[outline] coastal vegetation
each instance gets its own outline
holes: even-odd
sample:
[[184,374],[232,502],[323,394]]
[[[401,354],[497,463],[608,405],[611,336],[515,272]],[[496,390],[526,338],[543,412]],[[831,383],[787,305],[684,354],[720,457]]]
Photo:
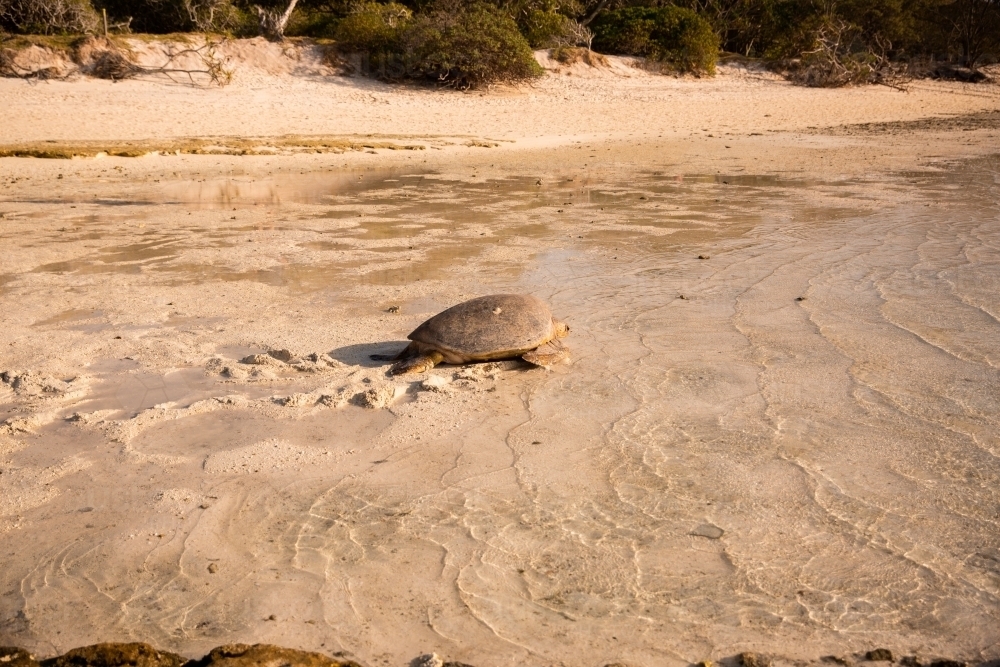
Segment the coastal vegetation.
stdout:
[[661,7],[627,7],[603,13],[594,23],[595,43],[600,52],[643,56],[652,61],[685,72],[713,74],[719,49],[719,39],[708,22],[692,10],[670,5]]
[[349,0],[0,0],[0,29],[9,34],[72,35],[199,32],[238,37],[262,35],[277,42],[289,35],[328,39],[335,51],[354,60],[365,73],[389,80],[415,79],[461,88],[528,79],[541,73],[530,52],[534,48],[592,48],[600,53],[642,56],[659,70],[710,76],[721,54],[760,61],[804,85],[833,86],[870,82],[885,83],[904,75],[950,76],[976,81],[979,67],[1000,59],[1000,0],[408,0],[384,2]]
[[494,5],[480,3],[450,7],[432,7],[418,14],[398,3],[381,4],[370,2],[358,6],[338,23],[334,32],[336,42],[342,50],[364,54],[363,69],[384,79],[422,79],[462,88],[470,88],[500,80],[513,81],[528,79],[541,73],[528,42],[511,18]]

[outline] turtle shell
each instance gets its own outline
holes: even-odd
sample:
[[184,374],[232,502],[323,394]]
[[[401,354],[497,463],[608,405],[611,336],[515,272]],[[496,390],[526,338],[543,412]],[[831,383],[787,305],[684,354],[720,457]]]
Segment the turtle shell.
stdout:
[[519,354],[536,348],[552,339],[555,333],[550,310],[542,300],[530,295],[500,294],[476,298],[456,305],[436,315],[423,323],[408,336],[410,340],[473,359],[484,359]]

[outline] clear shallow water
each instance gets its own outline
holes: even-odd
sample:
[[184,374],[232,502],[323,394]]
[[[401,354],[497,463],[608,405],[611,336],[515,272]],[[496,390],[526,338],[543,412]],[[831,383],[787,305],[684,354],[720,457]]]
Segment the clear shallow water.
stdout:
[[[207,292],[258,281],[277,294],[356,302],[377,295],[402,306],[402,333],[454,292],[530,291],[544,297],[570,326],[574,363],[551,372],[512,370],[443,395],[409,393],[388,412],[348,407],[291,419],[251,408],[196,414],[136,429],[127,447],[152,458],[119,469],[136,481],[127,499],[91,493],[84,531],[70,491],[36,510],[69,533],[7,532],[18,556],[3,580],[3,641],[57,647],[56,627],[90,639],[140,638],[192,654],[223,641],[267,641],[329,651],[344,649],[368,664],[399,664],[427,650],[471,664],[680,664],[754,648],[800,659],[885,645],[902,654],[995,658],[1000,635],[1000,372],[1000,196],[995,160],[943,172],[896,175],[879,183],[810,183],[641,175],[626,183],[515,179],[471,185],[422,175],[412,184],[391,174],[371,188],[302,196],[308,207],[276,207],[273,226],[216,221],[197,244],[147,211],[151,243],[98,252],[109,281],[136,274],[152,288],[195,283]],[[271,281],[275,268],[246,269],[234,251],[256,230],[284,250],[288,281]],[[244,448],[271,438],[331,457],[293,465]],[[113,457],[96,446],[80,453],[98,464],[72,482],[79,490],[99,486]],[[229,475],[211,456],[236,451],[259,473]],[[76,330],[95,321],[82,308],[36,326]],[[78,265],[39,265],[46,275],[74,280],[97,263],[84,256]],[[188,239],[168,258],[156,240],[167,233]],[[174,487],[191,490],[167,509],[155,494]],[[342,295],[344,281],[358,278],[360,292]],[[205,574],[208,561],[221,563],[221,576]],[[191,346],[220,338],[208,332]]]

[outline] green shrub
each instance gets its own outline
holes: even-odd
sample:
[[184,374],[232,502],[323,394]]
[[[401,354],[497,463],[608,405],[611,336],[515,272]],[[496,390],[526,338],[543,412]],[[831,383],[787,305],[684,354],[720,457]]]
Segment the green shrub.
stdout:
[[331,12],[317,10],[309,5],[301,9],[297,8],[292,14],[284,33],[288,37],[312,37],[322,39],[327,39],[333,36],[341,19]]
[[513,21],[492,5],[476,4],[453,12],[442,10],[418,16],[401,30],[399,47],[407,77],[431,79],[438,83],[464,89],[495,83],[523,81],[539,75],[542,70],[535,60],[530,46]]
[[593,22],[594,46],[598,51],[638,56],[642,56],[681,72],[713,74],[719,50],[719,41],[708,22],[693,11],[675,6],[658,7],[630,7],[603,13]]
[[358,11],[341,20],[335,33],[339,50],[346,52],[362,53],[368,58],[362,68],[384,79],[410,79],[431,80],[440,84],[464,89],[501,82],[515,82],[537,76],[541,71],[527,42],[513,21],[491,5],[477,4],[452,10],[433,10],[425,14],[412,15],[400,5],[379,5],[372,3],[361,7]]
[[535,9],[528,12],[520,27],[531,48],[550,48],[562,46],[572,41],[572,31],[575,23],[569,18],[555,11]]
[[395,50],[398,43],[401,30],[411,22],[412,13],[403,5],[396,3],[380,4],[371,1],[358,6],[352,13],[338,22],[334,35],[339,46],[346,51],[362,52],[374,55],[386,54]]

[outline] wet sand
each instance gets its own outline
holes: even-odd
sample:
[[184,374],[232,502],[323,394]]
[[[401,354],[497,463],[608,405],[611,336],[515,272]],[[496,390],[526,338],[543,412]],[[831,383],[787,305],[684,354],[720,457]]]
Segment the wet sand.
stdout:
[[[5,557],[0,579],[0,641],[46,656],[95,641],[143,641],[191,657],[225,642],[262,642],[345,655],[369,665],[400,665],[425,652],[474,665],[682,665],[752,650],[774,655],[779,665],[887,646],[898,656],[1000,659],[1000,521],[997,342],[1000,338],[1000,163],[995,116],[987,113],[971,127],[893,125],[736,136],[562,138],[551,146],[454,147],[419,157],[388,152],[276,157],[187,156],[61,161],[3,159],[0,364],[0,527]],[[366,355],[401,349],[407,333],[429,315],[470,296],[505,291],[536,293],[571,327],[572,362],[546,371],[517,362],[436,369],[414,378],[390,378]]]

